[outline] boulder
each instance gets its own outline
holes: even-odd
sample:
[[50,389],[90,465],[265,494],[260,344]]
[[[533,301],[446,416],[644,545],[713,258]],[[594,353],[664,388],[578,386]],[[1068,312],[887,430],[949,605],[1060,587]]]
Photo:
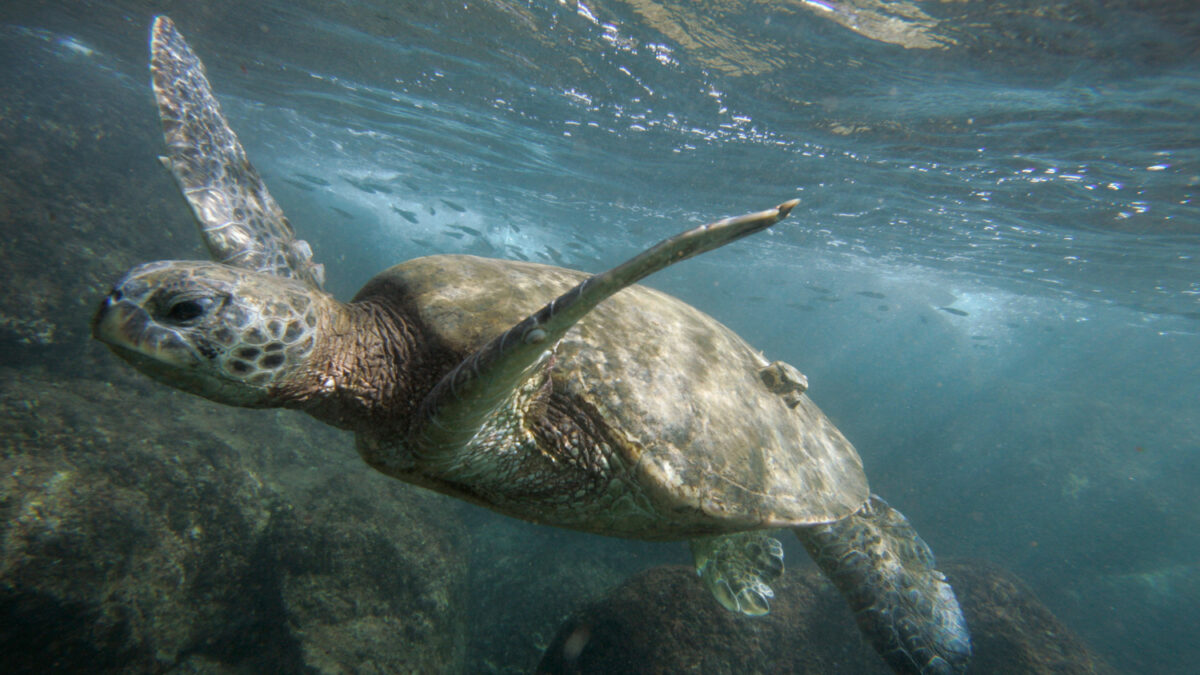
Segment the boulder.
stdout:
[[[788,573],[777,586],[770,615],[760,618],[743,617],[724,610],[712,599],[690,567],[663,566],[640,573],[599,601],[575,614],[559,630],[540,663],[538,673],[702,673],[706,675],[762,673],[828,674],[849,673],[887,675],[891,672],[859,634],[850,611],[832,585],[814,568]],[[1081,674],[1112,672],[1013,575],[987,562],[959,562],[942,565],[957,593],[973,635],[972,673],[1031,673]]]
[[106,380],[56,378],[35,367],[0,372],[0,593],[0,642],[7,672],[445,672],[460,669],[465,655],[466,532],[448,500],[373,473],[354,455],[351,438],[292,412],[233,410],[174,392],[116,368]]

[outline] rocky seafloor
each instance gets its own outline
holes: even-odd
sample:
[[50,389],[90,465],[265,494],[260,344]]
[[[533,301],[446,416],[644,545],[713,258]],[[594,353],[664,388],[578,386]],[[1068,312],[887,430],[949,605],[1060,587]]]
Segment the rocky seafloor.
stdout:
[[[728,674],[759,673],[787,673],[804,674],[853,673],[885,675],[891,671],[858,633],[851,612],[835,589],[814,568],[786,574],[776,586],[771,613],[765,617],[746,617],[727,612],[714,603],[689,567],[660,566],[638,574],[600,600],[581,609],[564,623],[547,650],[537,672],[547,674],[632,672]],[[1044,606],[1026,585],[1010,573],[988,563],[970,561],[942,565],[959,598],[974,638],[970,672],[1080,675],[1114,672]]]
[[6,439],[0,473],[0,509],[4,513],[0,554],[0,610],[5,628],[0,636],[7,669],[23,672],[445,672],[461,667],[465,652],[465,574],[455,573],[465,555],[466,531],[445,499],[396,484],[371,472],[350,452],[347,437],[293,415],[222,409],[175,394],[134,395],[144,388],[131,378],[61,380],[33,371],[5,371],[0,378],[0,436]]

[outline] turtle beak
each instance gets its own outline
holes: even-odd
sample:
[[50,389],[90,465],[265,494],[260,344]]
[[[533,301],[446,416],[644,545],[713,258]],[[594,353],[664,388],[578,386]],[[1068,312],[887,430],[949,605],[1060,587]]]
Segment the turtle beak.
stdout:
[[92,336],[107,345],[120,357],[142,368],[146,360],[154,361],[166,366],[183,367],[195,366],[196,359],[184,340],[174,330],[168,330],[158,324],[142,306],[135,302],[118,285],[101,304],[92,321]]
[[120,289],[115,289],[101,304],[91,323],[92,337],[111,346],[126,346],[136,341],[132,339],[137,333],[131,326],[143,325],[148,318],[147,313],[135,304],[123,300]]

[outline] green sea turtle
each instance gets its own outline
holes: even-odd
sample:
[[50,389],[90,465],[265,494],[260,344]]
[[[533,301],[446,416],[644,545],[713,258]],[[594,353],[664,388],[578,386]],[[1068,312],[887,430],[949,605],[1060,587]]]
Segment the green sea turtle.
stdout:
[[717,221],[666,240],[612,270],[594,275],[544,265],[457,255],[432,256],[404,262],[376,276],[347,304],[322,291],[323,271],[270,196],[214,99],[202,65],[166,16],[156,19],[151,40],[153,84],[170,156],[163,159],[192,207],[214,262],[159,261],[136,267],[117,283],[94,318],[93,334],[139,370],[167,384],[228,405],[296,408],[355,434],[363,460],[385,474],[529,521],[622,537],[690,541],[701,580],[724,607],[752,616],[768,612],[772,582],[782,572],[782,549],[769,530],[791,529],[851,604],[863,632],[897,672],[962,673],[971,654],[968,631],[952,590],[934,566],[932,553],[903,516],[869,491],[857,452],[805,394],[805,377],[788,364],[770,361],[717,321],[675,298],[634,284],[659,269],[771,226],[788,215],[796,200],[763,212]]

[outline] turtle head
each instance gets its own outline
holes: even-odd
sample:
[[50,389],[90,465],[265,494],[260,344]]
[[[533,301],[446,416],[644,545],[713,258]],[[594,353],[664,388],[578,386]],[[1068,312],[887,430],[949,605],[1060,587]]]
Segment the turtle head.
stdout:
[[315,345],[322,294],[301,282],[216,263],[167,261],[139,265],[118,282],[101,305],[92,323],[93,335],[142,372],[166,384],[222,403],[251,407],[273,406],[272,391],[305,365]]

